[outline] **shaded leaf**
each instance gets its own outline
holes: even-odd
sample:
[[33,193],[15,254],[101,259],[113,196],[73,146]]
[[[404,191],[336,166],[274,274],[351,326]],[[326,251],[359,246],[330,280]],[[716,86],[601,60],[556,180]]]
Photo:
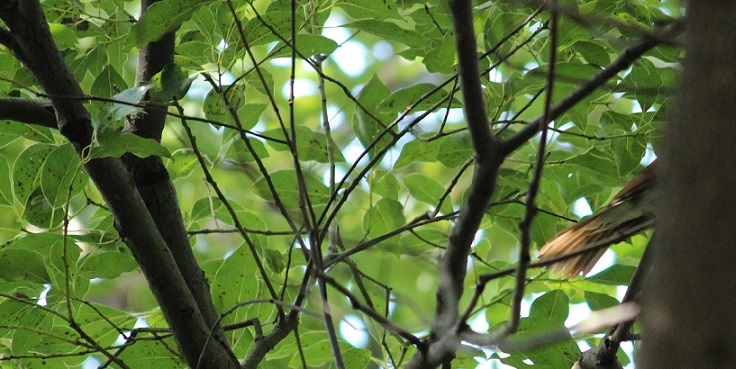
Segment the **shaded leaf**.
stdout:
[[395,200],[383,198],[371,207],[363,218],[363,228],[364,232],[373,237],[384,234],[407,223],[403,213],[403,205]]
[[[322,133],[313,131],[309,128],[303,125],[298,125],[294,127],[296,138],[296,146],[300,161],[312,160],[323,163],[329,163],[327,143],[327,137]],[[278,128],[263,132],[263,134],[269,137],[283,141],[285,140],[282,129]],[[271,147],[279,151],[290,151],[288,146],[278,142],[271,141],[267,141]],[[346,162],[340,150],[333,152],[333,158],[335,162]],[[333,149],[336,145],[332,145]]]
[[139,48],[150,42],[157,41],[165,34],[179,28],[184,21],[188,20],[191,16],[198,8],[211,2],[207,0],[164,0],[152,4],[146,11],[138,23],[134,26],[135,44]]
[[597,274],[586,278],[586,280],[594,283],[606,285],[628,285],[636,269],[636,267],[625,265],[616,264],[604,270]]
[[155,75],[152,79],[154,86],[150,91],[150,96],[152,100],[160,102],[167,102],[182,99],[186,94],[192,82],[195,77],[189,77],[187,73],[177,64],[172,63],[166,65],[161,72]]
[[[295,209],[299,207],[299,188],[297,180],[296,171],[292,170],[283,170],[268,174],[282,203],[286,208]],[[308,172],[303,172],[307,195],[310,199],[312,205],[316,208],[322,207],[326,204],[330,197],[329,188],[319,179]],[[257,195],[267,200],[274,200],[273,196],[265,179],[261,178],[254,184]]]

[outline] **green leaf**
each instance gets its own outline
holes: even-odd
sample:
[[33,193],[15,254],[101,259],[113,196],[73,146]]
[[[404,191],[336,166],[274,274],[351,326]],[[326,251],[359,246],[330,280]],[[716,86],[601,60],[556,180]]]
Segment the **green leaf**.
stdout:
[[11,181],[11,175],[10,168],[6,160],[0,160],[0,205],[13,205],[13,191]]
[[151,79],[155,86],[150,91],[151,101],[168,102],[181,99],[185,96],[195,77],[189,77],[187,73],[177,64],[172,63],[166,65],[162,70]]
[[29,197],[39,184],[40,180],[40,175],[43,164],[48,156],[55,148],[55,146],[43,144],[37,144],[29,147],[22,151],[15,160],[13,168],[13,191],[17,199],[22,203],[26,203]]
[[[339,46],[335,41],[320,35],[302,34],[296,34],[296,41],[297,49],[302,56],[309,57],[320,54],[327,55],[332,54]],[[284,47],[281,51],[277,52],[272,55],[273,58],[290,57],[292,53],[290,47]],[[284,45],[281,41],[273,50],[278,50]]]
[[[309,367],[322,367],[329,363],[334,363],[334,355],[332,351],[330,340],[324,338],[324,333],[313,331],[300,335],[300,341],[304,348],[303,354],[307,361]],[[341,339],[338,339],[338,345],[342,353],[347,353],[346,362],[350,362],[353,368],[364,368],[370,361],[370,351],[362,349],[357,349]],[[301,355],[292,351],[288,354],[291,358],[288,367],[292,368],[301,366]],[[292,347],[291,345],[286,347]]]
[[189,19],[194,12],[200,7],[212,2],[207,0],[162,0],[149,6],[141,19],[134,27],[135,45],[140,48],[150,42],[158,41],[165,34],[179,28],[183,22]]
[[51,249],[51,245],[55,243],[63,240],[63,236],[61,234],[51,233],[35,233],[27,234],[19,238],[16,238],[12,243],[10,247],[16,249],[23,249],[35,251],[42,255],[48,255]]
[[[415,32],[401,27],[393,23],[375,19],[363,19],[344,25],[347,27],[354,28],[381,37],[382,39],[400,42],[410,47],[420,49],[427,46],[427,40],[423,38]],[[453,54],[452,60],[454,60],[454,56]]]
[[44,195],[41,187],[36,187],[25,203],[24,210],[22,218],[31,224],[40,228],[44,228],[49,229],[54,228],[60,225],[64,217],[64,213],[61,207],[54,207],[47,199]]
[[[401,255],[420,256],[428,251],[436,250],[438,246],[445,247],[449,238],[448,234],[440,230],[428,228],[422,228],[420,229],[416,229],[412,232],[408,232],[403,235],[400,241],[399,246],[395,251],[395,252]],[[389,247],[386,251],[394,251]]]
[[[0,327],[0,335],[5,336],[10,332],[12,327],[16,326],[22,317],[33,308],[32,305],[11,299],[4,299],[0,304],[0,319],[3,323],[4,327]],[[25,295],[20,290],[16,290],[13,294],[17,297],[27,298],[30,295]],[[30,296],[36,296],[32,292]],[[28,292],[25,288],[23,292]]]
[[[272,75],[267,70],[263,69],[260,71],[260,75],[256,73],[251,73],[247,74],[243,80],[245,81],[246,85],[252,87],[252,90],[254,90],[266,97],[273,96],[274,92],[274,80]],[[261,80],[261,76],[263,77]]]
[[[567,339],[557,341],[549,345],[534,350],[521,352],[513,351],[508,353],[512,356],[500,360],[505,364],[509,365],[522,364],[518,367],[530,367],[537,368],[541,366],[546,366],[550,368],[570,368],[577,359],[580,354],[580,350],[574,340],[568,337]],[[547,333],[552,330],[565,328],[561,321],[547,319],[539,317],[527,317],[520,320],[518,332],[509,338],[510,342],[519,341],[523,342]],[[529,360],[535,365],[531,366],[521,361],[525,359]]]
[[397,8],[398,4],[394,2],[390,2],[379,0],[345,0],[335,3],[341,8],[353,19],[402,19]]
[[[297,209],[299,206],[299,188],[295,170],[283,170],[268,174],[282,203],[288,209]],[[330,197],[329,188],[319,179],[308,172],[302,172],[304,176],[304,180],[306,188],[306,195],[309,196],[312,206],[316,208],[323,208]],[[261,197],[270,201],[275,201],[271,192],[265,179],[262,178],[255,182],[256,194]]]
[[[260,285],[256,275],[257,268],[253,256],[249,250],[247,245],[243,244],[224,260],[216,274],[212,286],[212,292],[215,303],[220,313],[231,308],[239,302],[255,299],[258,295]],[[232,314],[225,317],[226,324],[241,321],[247,319],[248,306],[237,310]]]
[[117,91],[124,90],[128,88],[127,84],[120,74],[116,71],[114,67],[107,65],[97,77],[92,85],[90,91],[93,96],[110,97],[114,95]]
[[197,157],[191,150],[181,149],[172,153],[172,157],[166,162],[166,167],[173,179],[187,176],[198,167],[199,163]]
[[441,139],[439,150],[436,156],[437,160],[448,167],[453,168],[462,165],[474,155],[469,135],[466,131],[461,133],[454,134]]
[[120,334],[117,328],[122,327],[130,327],[134,325],[138,318],[133,314],[123,311],[111,308],[100,304],[92,303],[86,303],[78,305],[76,313],[75,320],[80,326],[86,334],[93,338],[96,342],[104,347],[111,345],[119,338]]
[[41,342],[44,335],[37,332],[47,332],[51,330],[53,323],[53,319],[54,315],[37,307],[36,306],[21,317],[18,323],[19,327],[23,327],[26,329],[18,329],[14,331],[12,342],[13,355],[23,355],[32,350]]
[[[228,150],[227,157],[235,162],[240,164],[245,163],[251,163],[255,161],[254,155],[248,148],[244,141],[238,138],[239,139],[234,139],[233,143]],[[264,144],[260,140],[253,138],[247,138],[256,156],[262,160],[269,157],[270,155]]]
[[99,146],[93,147],[91,150],[90,158],[117,157],[121,156],[125,153],[128,152],[141,158],[147,157],[151,155],[155,155],[163,157],[171,158],[171,155],[167,149],[155,140],[141,137],[134,134],[125,133],[121,133],[111,129],[101,129],[97,135]]
[[[311,160],[323,163],[329,163],[327,144],[327,137],[321,133],[313,131],[309,128],[303,125],[298,125],[294,127],[296,138],[296,146],[300,161],[306,161]],[[277,128],[263,132],[263,135],[283,141],[285,140],[282,128]],[[269,145],[278,151],[290,151],[289,147],[281,143],[268,140]],[[333,154],[333,158],[335,162],[346,162],[341,152],[336,150]]]
[[35,283],[49,283],[50,280],[44,264],[43,256],[39,253],[31,250],[11,248],[0,249],[0,278],[9,281],[13,281],[26,280]]
[[[370,108],[379,105],[384,98],[390,94],[389,90],[375,74],[368,83],[363,87],[358,98],[359,103],[374,115],[370,115],[358,106],[356,109],[357,120],[353,120],[353,130],[360,143],[367,149],[373,141],[378,140],[377,144],[370,148],[370,152],[371,156],[375,156],[386,146],[392,141],[392,136],[390,133],[382,134],[388,129],[383,117],[375,114],[375,110]],[[397,131],[394,127],[393,132]]]
[[43,166],[41,172],[41,188],[50,205],[55,208],[60,207],[66,203],[68,199],[81,192],[88,180],[88,176],[81,165],[76,153],[70,144],[66,144],[57,148],[50,153]]
[[628,285],[636,269],[636,267],[625,265],[616,264],[606,269],[595,275],[586,278],[586,280],[594,283],[606,285]]
[[[620,174],[623,175],[630,173],[640,167],[641,159],[644,157],[647,145],[646,138],[643,136],[635,136],[625,135],[625,137],[615,138],[610,141],[613,156]],[[620,129],[618,133],[623,133]]]
[[402,204],[395,200],[384,198],[374,204],[365,215],[363,219],[363,231],[371,237],[379,236],[406,224],[406,220],[403,213],[404,208]]
[[64,243],[61,239],[52,244],[48,253],[44,257],[44,263],[51,281],[52,289],[63,293],[67,293],[72,297],[80,298],[84,296],[89,286],[89,280],[78,278],[77,273],[77,262],[81,254],[81,249],[75,242],[68,242]]
[[[232,121],[232,116],[229,110],[231,106],[235,111],[242,106],[245,100],[245,84],[238,83],[234,85],[223,85],[220,91],[213,88],[206,95],[203,107],[204,112],[207,119],[216,121],[225,122]],[[253,126],[242,128],[249,129]],[[262,108],[265,110],[265,103]]]
[[[243,103],[245,100],[245,84],[238,84],[231,86],[224,86],[225,96],[235,110],[241,128],[245,130],[250,130],[259,122],[268,105],[261,103]],[[206,118],[217,123],[227,124],[232,126],[236,126],[236,121],[228,107],[226,102],[216,90],[210,90],[206,96],[203,109],[205,113]],[[225,141],[235,135],[240,137],[240,133],[234,129],[225,127]],[[221,125],[213,124],[216,129],[220,129]]]
[[620,303],[617,299],[606,294],[599,293],[588,291],[584,292],[585,299],[587,303],[591,310],[595,311],[600,310],[618,305]]
[[53,143],[54,141],[52,131],[50,128],[11,121],[0,121],[0,136],[4,136],[6,135],[15,138],[19,136],[30,140],[42,143]]
[[103,278],[110,279],[118,277],[120,274],[134,270],[138,265],[131,255],[123,253],[110,251],[111,252],[98,252],[86,255],[78,261],[79,277],[88,279],[99,278]]
[[70,48],[76,45],[78,41],[77,37],[74,32],[67,26],[63,24],[55,23],[47,23],[52,36],[58,48],[62,50]]
[[171,347],[176,347],[176,343],[172,337],[156,340],[138,340],[135,344],[128,347],[119,354],[118,358],[127,364],[130,368],[138,368],[145,369],[149,368],[164,369],[186,369],[188,367],[180,358],[175,351],[170,350]]
[[567,319],[569,312],[569,307],[570,301],[566,294],[561,290],[554,290],[546,293],[533,301],[530,310],[529,317],[543,318],[562,323]]
[[[272,10],[270,7],[266,12],[260,15],[260,18],[251,18],[244,26],[244,32],[247,38],[250,47],[261,45],[280,40],[274,33],[279,34],[287,38],[290,31],[291,23],[291,12],[286,10]],[[272,2],[272,6],[280,2]],[[297,13],[297,18],[301,15]]]
[[455,69],[454,66],[456,62],[455,42],[453,33],[448,32],[442,39],[442,44],[438,47],[431,48],[423,60],[423,62],[429,72],[447,74],[454,73]]
[[578,41],[573,45],[573,49],[580,53],[586,61],[587,61],[591,64],[598,66],[607,66],[610,62],[611,58],[607,50],[602,46],[597,43],[589,41]]
[[[440,197],[444,194],[445,190],[438,182],[433,179],[418,173],[414,173],[403,177],[403,183],[407,188],[412,197],[419,201],[435,206],[438,204]],[[443,203],[443,213],[452,212],[452,207],[448,196]]]
[[635,91],[635,95],[637,100],[641,106],[642,111],[647,112],[659,98],[659,92],[664,86],[663,82],[658,70],[653,63],[645,58],[640,58],[632,69],[631,73],[627,76],[625,80],[627,84],[633,84]]
[[368,350],[349,346],[348,344],[345,344],[345,348],[342,351],[342,356],[344,365],[346,369],[361,369],[366,367],[371,361],[371,352]]
[[395,169],[401,168],[410,164],[418,162],[434,162],[436,157],[439,153],[442,140],[423,141],[421,140],[415,139],[403,145],[398,158],[393,167]]
[[145,83],[140,83],[133,87],[127,89],[113,96],[114,100],[126,103],[126,104],[115,103],[113,106],[108,109],[108,113],[113,115],[113,119],[115,121],[124,119],[128,115],[141,112],[142,108],[129,105],[127,104],[139,104],[150,89],[154,87],[154,84],[149,82],[143,82]]
[[397,200],[399,192],[400,186],[398,181],[392,173],[388,171],[377,170],[373,172],[373,176],[370,182],[371,190],[375,193],[385,198]]
[[[429,83],[420,83],[407,88],[401,89],[393,93],[381,102],[378,111],[387,111],[402,112],[412,107],[414,112],[428,110],[433,107],[443,99],[445,93],[437,93],[437,86]],[[453,107],[462,107],[458,100],[453,100]],[[443,103],[443,106],[447,106],[447,103]]]

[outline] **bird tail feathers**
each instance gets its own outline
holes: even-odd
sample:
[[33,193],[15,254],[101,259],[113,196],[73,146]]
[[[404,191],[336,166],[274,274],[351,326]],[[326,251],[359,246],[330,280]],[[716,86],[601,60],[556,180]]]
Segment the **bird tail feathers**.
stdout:
[[561,272],[565,278],[577,276],[581,272],[586,275],[604,254],[608,246],[622,241],[631,236],[651,226],[654,218],[644,214],[645,219],[635,218],[619,224],[608,223],[605,216],[595,216],[581,222],[559,233],[543,246],[540,250],[540,260],[547,260],[565,255],[575,254],[575,256],[565,257],[551,266],[553,272]]

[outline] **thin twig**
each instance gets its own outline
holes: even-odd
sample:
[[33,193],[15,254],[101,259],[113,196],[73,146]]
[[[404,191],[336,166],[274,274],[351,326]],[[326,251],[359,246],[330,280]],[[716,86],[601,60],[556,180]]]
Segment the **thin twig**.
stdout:
[[549,43],[550,51],[549,62],[543,119],[539,122],[541,134],[533,177],[529,187],[525,209],[525,214],[520,224],[521,242],[520,240],[519,260],[517,268],[515,292],[512,301],[510,318],[502,330],[506,335],[516,332],[521,318],[521,306],[526,284],[527,267],[530,261],[531,235],[531,227],[537,212],[535,201],[538,194],[546,153],[547,135],[548,131],[546,128],[550,122],[550,116],[549,112],[554,89],[557,52],[557,30],[558,14],[553,10],[551,14]]

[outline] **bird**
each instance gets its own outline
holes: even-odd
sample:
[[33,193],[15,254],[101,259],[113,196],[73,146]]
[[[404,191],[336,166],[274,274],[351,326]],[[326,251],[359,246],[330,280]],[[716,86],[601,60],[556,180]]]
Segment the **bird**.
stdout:
[[550,267],[553,272],[562,272],[563,278],[572,278],[581,274],[587,275],[610,245],[620,242],[644,230],[654,226],[655,219],[654,208],[654,191],[656,180],[656,160],[632,178],[613,198],[606,206],[593,215],[569,227],[558,233],[544,244],[539,250],[540,262],[591,247],[590,252],[585,252],[554,262]]

